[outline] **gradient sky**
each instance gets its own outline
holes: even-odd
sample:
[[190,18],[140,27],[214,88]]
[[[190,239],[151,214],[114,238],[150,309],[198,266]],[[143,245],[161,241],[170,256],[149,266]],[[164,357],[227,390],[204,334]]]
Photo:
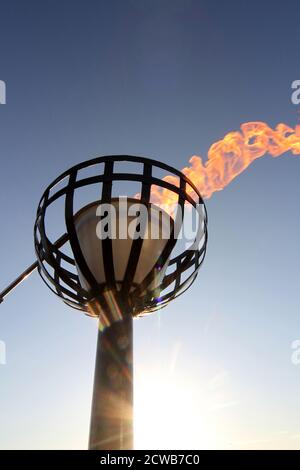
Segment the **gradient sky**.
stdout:
[[[299,78],[299,2],[189,0],[31,1],[2,0],[0,7],[0,79],[7,83],[7,104],[0,106],[0,207],[1,211],[0,282],[3,287],[34,260],[32,231],[37,204],[43,190],[57,175],[74,164],[101,154],[134,154],[154,157],[181,169],[195,153],[205,158],[209,146],[245,121],[265,121],[272,127],[281,121],[293,126],[299,121],[299,108],[291,103],[291,82]],[[287,154],[276,159],[267,156],[257,161],[227,187],[207,201],[209,220],[209,241],[207,257],[197,281],[187,293],[159,314],[135,322],[135,346],[136,446],[146,448],[300,448],[300,367],[291,363],[291,341],[300,338],[299,242],[300,158]],[[0,306],[0,339],[7,344],[7,365],[0,365],[0,448],[87,448],[97,327],[96,322],[67,307],[46,288],[35,273]]]

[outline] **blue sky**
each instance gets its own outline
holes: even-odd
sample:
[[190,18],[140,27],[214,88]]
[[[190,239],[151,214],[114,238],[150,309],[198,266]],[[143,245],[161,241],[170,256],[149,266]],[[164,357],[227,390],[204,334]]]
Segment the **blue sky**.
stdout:
[[[265,121],[272,127],[281,121],[293,126],[299,122],[299,108],[291,103],[291,82],[299,78],[298,48],[299,40],[299,3],[291,0],[284,3],[234,0],[228,2],[191,0],[33,1],[1,1],[0,28],[0,78],[7,84],[7,105],[0,105],[0,135],[1,283],[3,287],[34,259],[32,231],[37,204],[43,190],[58,174],[74,164],[101,154],[134,154],[154,157],[180,169],[186,165],[190,156],[196,153],[204,158],[210,145],[247,121]],[[299,267],[300,263],[298,202],[300,159],[289,154],[276,159],[266,156],[258,160],[224,190],[207,201],[209,220],[209,243],[207,257],[196,283],[187,293],[159,314],[135,322],[137,447],[300,448],[299,407],[300,368],[291,363],[291,342],[300,337]],[[0,365],[0,448],[83,448],[87,445],[97,323],[62,304],[35,275],[14,292],[0,307],[0,339],[7,344],[7,365]],[[155,433],[155,416],[159,416],[159,434]],[[181,419],[171,424],[178,411]],[[166,402],[171,393],[174,397],[167,407]],[[157,395],[156,404],[149,391]]]

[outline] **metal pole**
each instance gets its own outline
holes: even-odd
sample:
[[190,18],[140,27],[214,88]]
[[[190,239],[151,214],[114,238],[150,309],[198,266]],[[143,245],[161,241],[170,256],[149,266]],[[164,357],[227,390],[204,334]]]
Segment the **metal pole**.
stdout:
[[[31,275],[38,267],[38,262],[36,261],[31,265],[1,292],[0,293],[0,303],[2,303],[7,295],[11,292],[21,283]],[[68,238],[67,234],[65,234],[59,238],[55,243],[54,245],[58,248],[60,248],[68,239]]]
[[2,303],[5,297],[13,290],[22,282],[28,277],[29,277],[32,272],[37,269],[38,265],[37,261],[31,265],[21,274],[12,282],[1,292],[0,293],[0,303]]
[[133,449],[133,328],[131,316],[127,316],[122,320],[114,323],[101,332],[99,328],[98,337],[92,406],[91,417],[89,447],[90,450],[128,450]]

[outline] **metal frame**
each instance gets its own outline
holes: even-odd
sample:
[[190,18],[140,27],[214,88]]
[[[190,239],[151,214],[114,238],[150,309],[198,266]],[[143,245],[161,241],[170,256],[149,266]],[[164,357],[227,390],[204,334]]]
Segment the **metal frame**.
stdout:
[[[45,191],[39,203],[34,230],[35,249],[38,261],[38,271],[49,288],[67,304],[84,312],[88,315],[98,317],[100,311],[108,311],[112,298],[108,299],[106,293],[110,290],[114,295],[113,302],[121,306],[122,312],[129,312],[135,316],[150,313],[165,306],[173,299],[184,292],[194,281],[205,256],[207,241],[207,214],[205,205],[199,192],[195,186],[184,174],[168,165],[148,158],[124,155],[98,157],[79,164],[64,172],[51,183]],[[173,230],[159,260],[155,260],[153,268],[140,285],[135,287],[132,293],[132,282],[142,247],[142,239],[138,238],[133,241],[124,283],[120,292],[116,288],[116,283],[113,266],[112,242],[110,238],[103,240],[103,260],[106,279],[106,285],[99,285],[88,266],[81,250],[74,223],[74,196],[77,189],[86,186],[99,184],[99,202],[110,202],[112,198],[112,185],[119,181],[141,182],[140,203],[149,204],[151,199],[151,186],[155,185],[168,190],[175,194],[184,215],[186,202],[195,207],[200,204],[203,209],[204,235],[201,240],[194,239],[194,248],[186,250],[178,256],[171,258],[168,267],[174,270],[163,277],[160,298],[153,292],[145,297],[145,289],[151,284],[157,265],[170,257],[176,242]],[[51,240],[47,233],[46,221],[48,208],[60,198],[64,198],[66,232],[61,238],[63,244]],[[140,174],[114,171],[115,162],[130,162],[142,164],[143,170]],[[178,178],[179,182],[178,186],[167,181],[153,176],[153,171],[156,167]],[[104,163],[104,171],[92,176],[81,178],[79,171]],[[92,288],[88,292],[80,284],[76,269],[79,269]],[[182,280],[182,274],[193,267],[193,271],[186,279]],[[70,246],[67,254],[65,250],[66,245]],[[174,282],[174,288],[170,287]]]

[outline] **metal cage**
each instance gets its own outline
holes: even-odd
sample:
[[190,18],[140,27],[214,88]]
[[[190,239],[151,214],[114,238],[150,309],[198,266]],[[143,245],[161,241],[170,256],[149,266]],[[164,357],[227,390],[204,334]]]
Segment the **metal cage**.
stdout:
[[[116,310],[127,311],[134,316],[147,314],[165,306],[173,299],[183,293],[194,281],[205,256],[207,243],[207,214],[205,205],[199,192],[195,186],[184,174],[168,165],[151,159],[136,156],[119,155],[99,157],[79,164],[64,172],[47,187],[39,203],[34,230],[34,240],[39,272],[46,285],[67,304],[84,312],[88,315],[98,317],[100,311],[111,310],[112,303]],[[126,269],[125,283],[120,291],[116,289],[116,281],[114,277],[112,243],[109,238],[102,240],[103,252],[103,262],[107,281],[103,286],[97,282],[86,261],[80,246],[74,223],[75,216],[80,207],[76,207],[75,201],[77,193],[83,188],[95,188],[100,203],[109,203],[115,195],[119,182],[127,182],[129,192],[133,184],[137,184],[141,187],[135,198],[145,205],[153,203],[153,189],[170,194],[180,207],[184,218],[186,210],[197,210],[200,217],[195,237],[190,247],[175,255],[176,238],[173,231],[166,244],[160,260],[154,260],[153,270],[147,275],[141,284],[133,288],[131,284],[141,251],[141,242],[139,238],[133,240],[129,260]],[[155,269],[162,260],[170,259],[158,293],[156,290],[145,295],[145,288],[151,283]],[[58,202],[63,206],[54,215],[54,221],[50,225],[47,220],[49,214]],[[92,287],[88,290],[83,288],[78,277],[78,268]],[[53,235],[53,226],[58,227],[58,217],[63,220],[59,238]],[[90,194],[82,205],[94,201]],[[119,169],[120,164],[125,165],[125,170]]]

